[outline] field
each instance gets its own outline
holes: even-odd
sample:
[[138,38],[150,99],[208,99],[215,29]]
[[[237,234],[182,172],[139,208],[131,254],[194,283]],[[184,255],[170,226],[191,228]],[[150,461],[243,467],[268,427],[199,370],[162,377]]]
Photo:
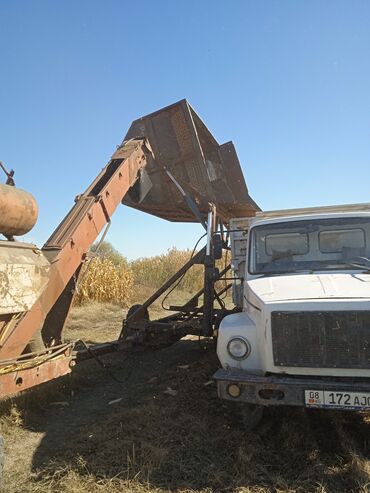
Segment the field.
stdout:
[[[7,458],[2,492],[8,493],[89,493],[230,492],[240,493],[255,492],[370,492],[370,420],[367,414],[311,411],[289,408],[267,410],[264,421],[255,432],[246,432],[239,423],[237,406],[218,400],[211,375],[219,366],[212,341],[188,337],[169,347],[158,351],[149,350],[111,355],[101,358],[107,369],[92,360],[77,366],[72,376],[44,385],[2,404],[1,433],[5,437]],[[74,307],[66,331],[66,339],[82,338],[89,343],[116,338],[127,308],[118,303],[94,301]],[[153,286],[145,286],[136,281],[130,290],[130,302],[140,301],[151,293]],[[158,302],[154,307],[153,316],[161,315],[161,308]]]

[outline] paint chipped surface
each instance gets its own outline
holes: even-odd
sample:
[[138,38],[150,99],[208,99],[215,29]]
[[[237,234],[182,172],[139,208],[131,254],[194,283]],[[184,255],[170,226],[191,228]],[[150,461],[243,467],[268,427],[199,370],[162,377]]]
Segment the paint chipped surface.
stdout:
[[38,249],[32,245],[16,242],[12,242],[0,241],[0,315],[28,311],[37,300],[48,282],[50,264]]

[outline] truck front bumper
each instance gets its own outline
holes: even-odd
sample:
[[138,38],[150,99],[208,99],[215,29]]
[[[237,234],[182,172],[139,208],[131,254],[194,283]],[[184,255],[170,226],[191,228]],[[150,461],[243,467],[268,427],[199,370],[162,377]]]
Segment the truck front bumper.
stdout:
[[278,405],[301,406],[305,406],[305,391],[310,390],[340,392],[357,392],[370,393],[370,379],[356,379],[356,381],[347,378],[341,379],[330,379],[323,377],[311,377],[307,378],[279,375],[260,376],[249,374],[243,371],[237,370],[228,370],[220,369],[213,375],[213,379],[217,381],[218,396],[223,399],[251,403],[266,406]]

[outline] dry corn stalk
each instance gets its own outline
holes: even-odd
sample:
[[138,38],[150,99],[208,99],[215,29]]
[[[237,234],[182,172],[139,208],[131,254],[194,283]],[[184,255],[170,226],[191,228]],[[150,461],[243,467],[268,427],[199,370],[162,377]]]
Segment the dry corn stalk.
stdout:
[[131,269],[124,263],[116,265],[108,258],[93,258],[90,262],[85,273],[84,272],[82,281],[78,288],[75,299],[75,304],[81,305],[91,301],[102,302],[110,302],[120,304],[127,307],[133,283],[133,274]]

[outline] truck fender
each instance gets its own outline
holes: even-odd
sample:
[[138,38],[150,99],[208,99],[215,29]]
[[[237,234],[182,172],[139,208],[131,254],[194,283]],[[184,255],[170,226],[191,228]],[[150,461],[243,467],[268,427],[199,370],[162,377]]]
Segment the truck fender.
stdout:
[[[245,370],[252,373],[261,374],[263,368],[258,343],[257,327],[254,321],[250,318],[246,312],[242,312],[226,316],[221,322],[218,333],[217,348],[217,354],[223,368],[228,369],[232,368]],[[234,359],[229,353],[227,348],[229,341],[234,337],[240,337],[246,339],[250,346],[250,353],[245,359],[239,360]]]

